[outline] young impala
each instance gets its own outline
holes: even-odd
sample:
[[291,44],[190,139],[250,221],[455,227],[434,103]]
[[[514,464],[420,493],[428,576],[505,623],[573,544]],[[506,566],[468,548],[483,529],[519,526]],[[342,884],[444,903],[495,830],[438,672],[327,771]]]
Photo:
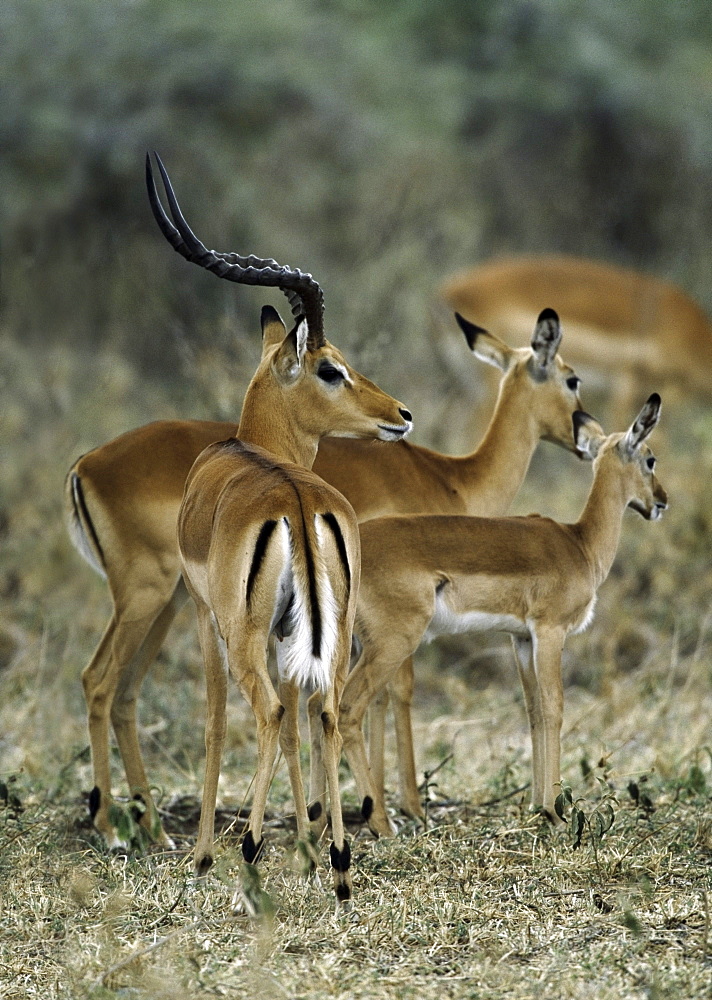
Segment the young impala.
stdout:
[[[110,716],[133,795],[142,794],[147,785],[138,739],[136,709],[139,688],[173,619],[188,594],[182,581],[175,528],[185,481],[193,461],[207,444],[235,435],[235,424],[201,421],[158,421],[124,434],[78,459],[68,474],[65,496],[68,522],[77,548],[108,581],[115,607],[105,634],[83,676],[97,792],[92,797],[96,825],[111,845],[118,842],[107,812],[110,795],[108,736]],[[452,457],[403,441],[381,449],[364,441],[336,438],[322,440],[313,470],[333,485],[351,502],[360,520],[389,513],[457,513],[494,516],[505,513],[521,485],[538,442],[542,437],[574,451],[571,416],[580,405],[577,376],[556,353],[562,336],[556,314],[546,309],[537,322],[530,348],[512,349],[489,333],[457,317],[473,355],[503,373],[497,406],[479,447],[467,456]],[[422,812],[411,751],[410,704],[412,697],[412,661],[407,661],[391,687],[399,748],[401,803],[407,813],[418,817]],[[386,705],[383,700],[372,708],[372,763],[377,782],[383,787],[383,717]],[[167,841],[152,805],[140,820],[159,842]]]
[[[203,450],[190,470],[178,519],[180,570],[196,603],[207,678],[206,776],[195,864],[200,872],[211,865],[215,800],[224,732],[228,668],[253,708],[257,722],[258,762],[254,800],[242,854],[252,863],[260,852],[262,819],[278,739],[284,753],[293,789],[299,837],[310,831],[300,773],[297,704],[300,687],[314,685],[322,701],[323,750],[327,764],[334,841],[331,854],[337,893],[342,900],[350,897],[349,850],[343,834],[337,772],[341,744],[336,725],[340,692],[346,676],[359,575],[359,546],[356,516],[342,496],[309,471],[324,433],[395,442],[412,429],[411,415],[403,406],[355,371],[323,335],[323,293],[312,276],[280,266],[274,261],[208,251],[184,221],[164,168],[158,160],[174,222],[162,210],[147,157],[147,184],[154,214],[167,240],[187,259],[233,281],[281,288],[287,294],[298,322],[289,336],[274,308],[263,308],[263,358],[247,390],[237,435]],[[120,717],[121,695],[134,684],[146,661],[136,657],[123,677],[115,668],[116,660],[95,658],[83,676],[90,706],[90,729],[97,785],[91,797],[96,824],[109,842],[116,839],[108,811],[110,797],[105,704],[111,705],[113,724]],[[115,728],[133,792],[143,798],[154,818],[155,811],[137,745],[133,726]],[[266,670],[266,643],[272,631],[281,639],[278,657],[279,699]],[[179,584],[173,571],[162,581],[168,600]],[[155,467],[155,489],[160,501],[163,486],[161,467]],[[97,534],[87,538],[96,558],[102,557]]]
[[362,574],[355,626],[362,650],[343,692],[339,722],[346,754],[373,833],[388,835],[392,830],[379,789],[373,783],[367,761],[361,726],[369,702],[394,677],[405,657],[411,655],[423,639],[460,632],[509,632],[513,639],[530,727],[533,756],[532,806],[542,807],[555,821],[554,802],[560,779],[560,733],[563,705],[561,654],[566,635],[583,631],[592,619],[597,591],[609,573],[619,542],[623,513],[628,505],[651,521],[657,519],[667,506],[667,497],[652,471],[656,462],[645,442],[659,419],[660,397],[653,393],[628,431],[606,436],[593,418],[580,411],[573,415],[574,436],[579,450],[594,460],[594,482],[580,519],[574,524],[562,524],[541,516],[494,518],[420,515],[377,518],[361,525]]

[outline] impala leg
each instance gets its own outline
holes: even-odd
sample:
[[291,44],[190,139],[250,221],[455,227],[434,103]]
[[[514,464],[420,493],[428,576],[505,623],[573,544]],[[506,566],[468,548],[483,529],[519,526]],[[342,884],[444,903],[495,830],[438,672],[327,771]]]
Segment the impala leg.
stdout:
[[377,794],[385,800],[385,742],[386,714],[389,702],[389,687],[384,687],[373,699],[368,710],[368,756],[372,779]]
[[284,707],[284,714],[279,732],[279,740],[281,749],[287,764],[294,802],[297,825],[297,833],[299,840],[308,842],[310,831],[300,760],[299,701],[299,687],[290,681],[281,681],[279,687],[279,695],[281,703]]
[[371,699],[386,685],[397,667],[384,671],[382,659],[379,663],[378,677],[375,677],[374,662],[365,648],[356,665],[349,675],[345,686],[339,713],[339,723],[345,752],[361,798],[363,813],[368,822],[369,828],[376,836],[392,836],[394,831],[385,810],[385,804],[374,785],[368,761],[362,728],[363,720]]
[[188,594],[181,577],[169,601],[154,621],[139,650],[121,674],[111,709],[111,720],[124,765],[131,795],[142,800],[147,808],[141,819],[141,823],[148,831],[154,841],[166,847],[173,847],[172,843],[163,830],[151,793],[141,754],[137,726],[137,698],[145,676],[158,654],[168,630],[176,615],[187,599]]
[[[416,818],[422,818],[424,813],[417,782],[411,717],[414,683],[413,657],[409,656],[402,664],[390,683],[391,702],[393,708],[398,759],[400,801],[401,809],[406,815]],[[376,781],[377,791],[383,802],[382,788]]]
[[274,689],[267,670],[266,637],[256,636],[252,642],[241,641],[239,636],[228,638],[228,656],[231,672],[237,681],[243,695],[251,706],[256,720],[257,764],[253,798],[248,831],[242,843],[243,857],[249,865],[257,862],[262,846],[262,827],[267,796],[277,753],[281,721],[285,711]]
[[310,739],[310,761],[309,806],[308,813],[311,824],[312,831],[316,837],[320,837],[326,826],[327,819],[326,806],[326,777],[322,752],[322,706],[323,698],[321,692],[317,690],[309,697],[307,705]]
[[322,737],[324,766],[328,787],[331,813],[332,841],[330,855],[336,895],[340,902],[346,902],[351,898],[352,886],[350,867],[350,846],[345,837],[339,786],[339,765],[342,748],[342,739],[337,725],[338,713],[338,695],[333,686],[324,697],[321,718],[323,729]]
[[115,696],[123,673],[139,651],[160,609],[160,605],[149,614],[144,611],[139,617],[131,618],[128,610],[115,609],[103,636],[90,662],[82,673],[82,681],[88,716],[88,725],[95,785],[90,796],[90,809],[95,826],[110,848],[127,847],[119,838],[109,816],[111,801],[111,784],[109,746],[109,722]]
[[206,760],[199,828],[194,853],[194,869],[199,874],[205,874],[213,862],[214,834],[214,822],[221,761],[226,731],[226,711],[228,667],[224,644],[218,633],[214,618],[208,607],[197,602],[199,637],[206,678],[206,709],[205,738]]
[[535,809],[543,806],[544,792],[544,731],[541,702],[533,654],[533,645],[531,637],[527,636],[512,636],[512,643],[523,693],[529,725],[532,748],[532,769],[531,806]]
[[82,673],[82,681],[86,705],[94,783],[90,797],[90,810],[95,827],[104,839],[108,847],[113,849],[123,846],[109,818],[109,808],[111,801],[111,781],[109,751],[109,721],[110,709],[118,679],[112,670],[113,662],[112,647],[117,625],[114,612],[91,660]]
[[534,647],[534,662],[538,685],[543,727],[543,806],[552,821],[557,824],[561,822],[555,813],[554,800],[559,793],[561,785],[560,772],[560,745],[563,714],[563,688],[561,672],[561,658],[565,634],[559,629],[537,630]]

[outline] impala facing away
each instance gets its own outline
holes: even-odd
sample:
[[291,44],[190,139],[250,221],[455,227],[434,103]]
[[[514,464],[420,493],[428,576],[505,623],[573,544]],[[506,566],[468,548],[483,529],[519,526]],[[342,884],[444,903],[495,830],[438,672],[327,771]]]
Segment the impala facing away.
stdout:
[[[178,554],[176,524],[186,478],[197,455],[209,444],[235,435],[236,424],[202,421],[159,421],[128,432],[79,458],[66,477],[65,503],[68,523],[76,547],[108,582],[115,607],[103,637],[83,675],[96,790],[91,801],[95,824],[111,847],[120,843],[110,820],[109,718],[113,726],[132,794],[144,797],[147,807],[140,822],[159,843],[169,844],[150,798],[138,737],[136,714],[138,692],[173,619],[187,597]],[[359,440],[323,439],[313,470],[337,488],[353,505],[360,520],[382,514],[439,512],[497,516],[506,512],[523,481],[538,441],[544,438],[574,451],[571,416],[580,406],[577,375],[556,354],[562,333],[555,312],[545,309],[538,321],[529,348],[514,349],[460,317],[459,321],[473,355],[504,373],[496,409],[480,445],[468,456],[452,457],[403,441],[385,447]],[[412,698],[412,663],[405,663],[392,688],[400,762],[401,807],[410,815],[422,815],[412,753],[409,704]],[[375,707],[372,729],[372,760],[377,782],[383,787],[383,701]]]
[[[288,763],[300,838],[308,838],[309,824],[299,765],[298,694],[303,685],[315,685],[321,701],[322,745],[327,767],[334,841],[330,852],[338,898],[350,898],[349,848],[344,836],[338,785],[338,765],[341,743],[336,724],[340,694],[347,672],[359,571],[359,541],[355,513],[342,496],[309,471],[324,433],[396,442],[412,428],[412,418],[402,405],[353,370],[323,335],[323,293],[311,276],[267,260],[208,251],[184,221],[162,163],[158,161],[173,219],[171,223],[160,203],[147,156],[147,181],[152,210],[165,237],[186,259],[233,281],[280,288],[289,298],[297,323],[289,336],[274,308],[263,308],[263,356],[244,399],[237,436],[212,445],[200,454],[189,474],[178,520],[180,569],[162,575],[163,609],[172,607],[181,572],[196,603],[207,679],[206,775],[195,862],[198,872],[211,865],[215,800],[224,735],[228,668],[252,707],[257,721],[258,763],[253,804],[242,853],[249,863],[259,856],[264,808],[278,741]],[[91,796],[95,822],[110,844],[118,839],[110,821],[107,710],[109,706],[133,794],[143,798],[155,833],[163,839],[136,740],[134,703],[130,719],[121,710],[122,700],[133,698],[147,661],[141,648],[121,674],[117,657],[96,654],[83,676],[90,712],[89,723],[97,784]],[[82,516],[82,491],[75,473],[70,486],[77,500],[82,537],[97,560],[103,553],[99,537]],[[272,631],[282,640],[278,657],[279,699],[266,670],[266,644]],[[160,502],[163,487],[162,468],[154,465],[153,487]]]
[[674,284],[651,275],[584,258],[542,255],[499,259],[454,276],[442,286],[441,294],[448,305],[505,338],[523,343],[528,333],[529,317],[542,301],[551,301],[566,318],[567,354],[584,371],[605,372],[606,384],[613,388],[612,413],[629,412],[632,394],[642,393],[651,382],[663,387],[673,384],[685,390],[712,397],[712,323],[694,300]]
[[422,515],[383,517],[361,524],[362,576],[355,624],[362,651],[343,692],[339,722],[345,750],[371,830],[380,836],[393,833],[379,789],[373,784],[363,741],[362,720],[370,702],[424,639],[461,632],[507,632],[512,634],[531,732],[533,777],[532,806],[542,807],[555,822],[554,801],[560,781],[560,735],[563,707],[561,653],[567,634],[581,632],[592,620],[597,591],[608,574],[616,554],[626,505],[653,521],[667,508],[667,497],[652,471],[656,460],[644,443],[659,419],[660,396],[652,394],[627,433],[605,435],[594,419],[580,410],[572,417],[577,448],[594,460],[593,484],[582,514],[576,524],[562,524],[541,516],[497,518]]

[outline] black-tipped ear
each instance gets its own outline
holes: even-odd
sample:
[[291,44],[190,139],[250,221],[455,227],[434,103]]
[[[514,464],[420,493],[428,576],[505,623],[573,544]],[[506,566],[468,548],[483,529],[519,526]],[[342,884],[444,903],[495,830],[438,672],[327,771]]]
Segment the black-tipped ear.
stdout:
[[472,323],[464,318],[460,313],[456,312],[454,313],[457,322],[464,334],[470,350],[474,350],[475,343],[480,335],[487,332],[484,328]]
[[515,352],[505,343],[485,329],[469,322],[456,311],[455,317],[465,336],[471,351],[478,359],[499,369],[503,372],[507,372],[512,362]]
[[558,314],[551,308],[545,308],[539,314],[531,342],[531,346],[538,365],[543,369],[547,368],[553,361],[562,338],[562,333]]
[[630,452],[638,449],[655,427],[659,420],[661,409],[661,397],[657,392],[651,394],[626,434],[623,443],[625,448]]

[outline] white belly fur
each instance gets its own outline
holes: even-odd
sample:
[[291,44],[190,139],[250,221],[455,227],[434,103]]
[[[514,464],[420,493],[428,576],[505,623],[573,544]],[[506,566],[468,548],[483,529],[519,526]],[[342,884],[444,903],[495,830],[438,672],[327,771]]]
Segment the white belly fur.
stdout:
[[434,614],[423,636],[424,641],[429,642],[438,636],[472,632],[504,632],[517,635],[529,635],[529,630],[525,622],[512,615],[472,611],[457,613],[450,608],[442,594],[437,594]]

